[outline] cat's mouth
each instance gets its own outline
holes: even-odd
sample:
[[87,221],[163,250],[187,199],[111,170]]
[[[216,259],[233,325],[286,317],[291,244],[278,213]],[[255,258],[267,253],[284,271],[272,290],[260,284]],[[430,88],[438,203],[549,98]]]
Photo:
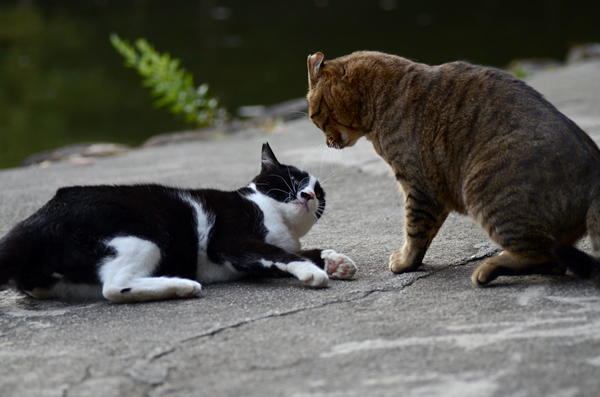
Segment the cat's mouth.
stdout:
[[330,148],[341,149],[348,147],[353,146],[356,141],[350,133],[346,131],[336,131],[338,132],[326,134],[326,143]]
[[307,212],[311,212],[307,201],[301,200],[297,202],[302,208],[303,206],[303,211],[309,213]]
[[344,148],[344,144],[339,142],[333,138],[331,137],[330,137],[326,139],[326,143],[329,148],[339,149],[343,149]]

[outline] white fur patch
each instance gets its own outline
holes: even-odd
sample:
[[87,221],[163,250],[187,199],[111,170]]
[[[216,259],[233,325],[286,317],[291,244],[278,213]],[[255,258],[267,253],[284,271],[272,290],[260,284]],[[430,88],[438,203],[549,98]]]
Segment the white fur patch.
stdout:
[[161,253],[159,248],[155,243],[133,236],[116,237],[108,241],[106,245],[112,248],[116,251],[116,255],[106,260],[102,265],[99,272],[100,279],[104,285],[109,284],[116,287],[126,288],[129,282],[137,278],[150,276],[156,269],[161,259]]
[[214,216],[204,209],[202,205],[192,198],[186,195],[181,195],[181,199],[187,202],[194,210],[197,227],[198,245],[197,272],[196,279],[202,283],[212,283],[217,282],[232,281],[242,277],[247,274],[236,270],[230,263],[220,264],[216,264],[209,260],[207,253],[208,245],[210,234],[215,222]]
[[216,283],[220,282],[233,281],[244,277],[247,273],[236,270],[230,262],[226,262],[223,264],[216,264],[209,260],[208,259],[205,263],[199,264],[198,268],[197,277],[198,281],[205,284]]
[[250,183],[249,187],[256,192],[246,197],[257,204],[263,213],[264,217],[264,224],[267,231],[266,242],[279,247],[290,252],[296,252],[300,250],[301,246],[299,239],[305,235],[316,222],[316,212],[318,208],[318,200],[315,198],[306,202],[301,199],[301,194],[306,193],[314,197],[314,191],[317,180],[312,176],[310,176],[309,183],[302,189],[297,192],[296,200],[284,203],[278,201],[258,191],[254,183]]
[[263,218],[264,225],[267,230],[266,242],[288,251],[293,252],[300,250],[301,246],[299,240],[300,236],[293,234],[288,225],[295,223],[295,217],[290,203],[281,203],[259,192],[253,183],[248,186],[256,192],[245,197],[254,202],[260,208],[263,213]]
[[276,266],[281,270],[291,274],[307,285],[318,288],[327,286],[329,277],[323,270],[319,268],[313,263],[309,261],[296,261],[288,263],[273,262],[266,260],[262,260],[261,262],[265,267]]
[[191,298],[199,295],[202,286],[196,281],[180,278],[158,277],[150,277],[161,261],[161,252],[157,245],[149,241],[133,236],[126,237],[115,237],[106,244],[116,250],[116,255],[106,260],[101,266],[99,273],[103,285],[102,293],[105,298],[116,302],[133,302],[174,298]]
[[214,216],[212,216],[195,200],[187,195],[183,194],[179,197],[191,206],[194,212],[197,226],[198,252],[198,263],[200,264],[208,261],[207,250],[210,233],[215,224]]

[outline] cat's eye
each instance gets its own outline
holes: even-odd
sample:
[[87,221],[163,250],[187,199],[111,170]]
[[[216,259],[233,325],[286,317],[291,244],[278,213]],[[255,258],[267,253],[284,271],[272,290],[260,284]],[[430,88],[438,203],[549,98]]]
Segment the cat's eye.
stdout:
[[300,180],[296,177],[293,177],[293,180],[294,184],[298,185],[300,184]]

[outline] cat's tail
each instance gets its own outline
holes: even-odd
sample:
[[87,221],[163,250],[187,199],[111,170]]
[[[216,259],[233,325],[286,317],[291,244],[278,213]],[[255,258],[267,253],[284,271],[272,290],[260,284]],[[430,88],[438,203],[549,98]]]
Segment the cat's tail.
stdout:
[[564,266],[580,278],[593,280],[597,282],[600,281],[600,260],[599,260],[576,248],[570,245],[564,245],[556,245],[552,248],[551,252],[553,256],[560,264]]
[[0,240],[0,288],[8,284],[12,278],[18,277],[27,264],[31,263],[36,249],[27,231],[20,225],[18,225]]

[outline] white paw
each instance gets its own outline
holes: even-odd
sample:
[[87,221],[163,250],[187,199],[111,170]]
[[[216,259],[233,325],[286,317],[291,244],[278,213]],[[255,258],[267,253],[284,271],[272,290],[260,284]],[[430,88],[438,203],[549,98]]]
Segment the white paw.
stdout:
[[327,286],[329,277],[325,272],[318,268],[312,271],[311,271],[307,278],[300,280],[304,283],[312,287],[318,288],[322,288]]
[[175,291],[175,295],[181,298],[191,298],[198,297],[201,292],[201,284],[195,281],[186,279],[181,279]]
[[321,257],[325,263],[325,270],[329,277],[336,279],[351,279],[355,274],[357,270],[357,267],[353,260],[347,256],[339,253],[331,249],[321,251]]
[[319,288],[326,287],[328,283],[328,275],[321,269],[311,262],[294,262],[289,264],[290,268],[290,272],[295,275],[298,279],[307,285],[312,287]]

